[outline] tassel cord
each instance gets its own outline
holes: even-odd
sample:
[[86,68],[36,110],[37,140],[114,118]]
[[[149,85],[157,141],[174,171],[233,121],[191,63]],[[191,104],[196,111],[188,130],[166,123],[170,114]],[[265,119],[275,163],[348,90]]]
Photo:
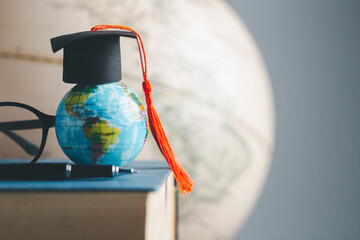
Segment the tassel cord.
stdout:
[[161,152],[167,161],[171,169],[178,184],[180,191],[184,195],[192,191],[192,187],[195,183],[185,171],[181,165],[171,147],[164,130],[157,112],[152,103],[151,84],[147,77],[147,63],[144,45],[142,40],[139,34],[134,30],[126,26],[118,25],[97,25],[90,30],[94,31],[110,29],[120,29],[127,30],[133,32],[136,36],[139,52],[142,69],[143,79],[144,80],[142,84],[144,93],[146,98],[147,107],[147,111],[149,119],[151,132]]

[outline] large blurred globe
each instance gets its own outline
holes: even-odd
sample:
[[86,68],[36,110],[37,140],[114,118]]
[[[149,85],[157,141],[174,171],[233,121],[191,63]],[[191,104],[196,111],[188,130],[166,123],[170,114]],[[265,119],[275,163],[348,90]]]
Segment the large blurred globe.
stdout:
[[124,84],[119,82],[94,85],[77,85],[65,95],[58,108],[56,115],[55,123],[56,135],[60,146],[69,159],[78,164],[111,165],[124,166],[134,160],[141,150],[148,134],[148,124],[146,111],[139,96]]
[[[173,148],[179,159],[196,183],[192,193],[180,199],[179,233],[180,239],[231,239],[239,229],[251,211],[260,193],[270,165],[273,148],[274,113],[271,87],[263,62],[255,44],[248,31],[239,18],[225,2],[220,0],[134,0],[112,1],[88,0],[79,1],[43,0],[2,0],[0,4],[0,29],[4,34],[0,38],[0,71],[2,82],[0,93],[1,100],[12,100],[25,102],[49,113],[55,113],[57,107],[62,98],[71,86],[62,82],[62,53],[52,54],[49,41],[51,37],[88,30],[93,26],[99,24],[117,24],[128,25],[140,33],[143,38],[147,54],[149,78],[152,82],[154,105],[158,111]],[[121,44],[123,71],[123,81],[138,93],[142,93],[141,86],[142,77],[136,41],[123,38]],[[137,158],[146,159],[163,159],[151,137]],[[58,157],[62,154],[55,137],[50,135],[43,157]]]

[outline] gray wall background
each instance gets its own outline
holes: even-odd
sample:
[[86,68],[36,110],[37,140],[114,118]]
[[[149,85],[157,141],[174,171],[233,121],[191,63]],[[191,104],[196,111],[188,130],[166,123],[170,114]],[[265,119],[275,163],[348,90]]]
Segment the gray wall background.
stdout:
[[273,87],[276,111],[276,146],[270,173],[262,195],[253,213],[235,239],[360,239],[360,108],[360,1],[300,0],[268,0],[264,1],[252,0],[229,0],[249,28],[262,53],[269,72]]

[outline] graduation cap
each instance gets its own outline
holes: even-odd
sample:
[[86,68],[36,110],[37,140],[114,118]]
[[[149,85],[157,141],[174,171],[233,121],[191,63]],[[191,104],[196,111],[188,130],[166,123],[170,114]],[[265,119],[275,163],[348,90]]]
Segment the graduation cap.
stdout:
[[63,81],[67,83],[75,83],[89,85],[113,82],[121,80],[121,67],[120,44],[119,37],[125,37],[136,38],[136,36],[133,32],[117,30],[119,31],[88,31],[65,35],[59,36],[51,39],[51,45],[54,53],[63,48],[64,48],[63,59]]

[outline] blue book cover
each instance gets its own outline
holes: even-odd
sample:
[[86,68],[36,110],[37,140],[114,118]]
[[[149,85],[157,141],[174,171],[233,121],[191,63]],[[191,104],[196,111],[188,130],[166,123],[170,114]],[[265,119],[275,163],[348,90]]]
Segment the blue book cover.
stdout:
[[[97,191],[136,191],[145,192],[158,190],[170,175],[171,171],[166,161],[132,161],[127,167],[133,168],[140,171],[137,173],[125,173],[113,178],[73,178],[65,180],[46,181],[40,180],[32,180],[28,181],[20,180],[6,180],[0,179],[0,192],[19,191]],[[40,162],[73,163],[68,160],[46,160],[42,159],[37,162],[42,163]],[[15,160],[1,159],[0,164],[5,163],[21,163],[21,160]]]

